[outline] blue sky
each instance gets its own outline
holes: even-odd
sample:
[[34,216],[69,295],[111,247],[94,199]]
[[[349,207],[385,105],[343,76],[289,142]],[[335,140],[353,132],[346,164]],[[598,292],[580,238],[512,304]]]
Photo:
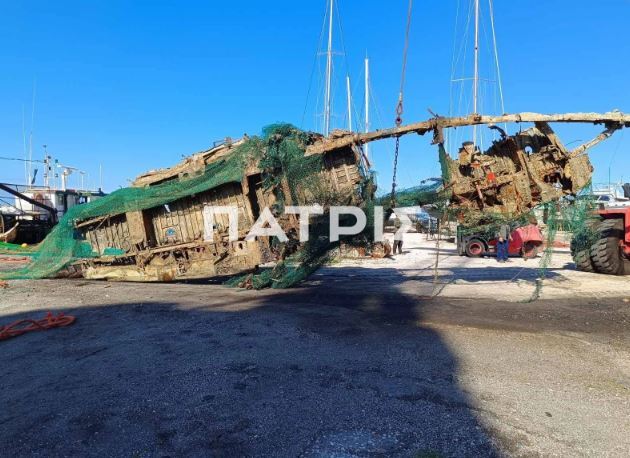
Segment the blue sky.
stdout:
[[[23,110],[27,135],[31,128],[31,105],[34,85],[36,89],[33,131],[34,157],[41,158],[43,143],[61,162],[87,171],[96,185],[99,165],[103,165],[105,190],[111,191],[146,170],[168,166],[222,138],[258,133],[267,124],[283,121],[314,129],[322,58],[312,76],[326,0],[295,0],[223,2],[213,1],[34,1],[4,2],[0,16],[0,156],[23,156]],[[544,112],[630,110],[630,93],[627,88],[630,71],[630,43],[625,37],[630,14],[629,0],[547,0],[495,0],[495,20],[506,110]],[[338,0],[344,43],[335,42],[335,51],[345,50],[345,57],[335,56],[335,124],[344,124],[345,102],[343,87],[346,69],[350,72],[356,104],[361,105],[364,54],[370,55],[373,93],[373,128],[389,127],[393,122],[400,73],[407,0]],[[449,114],[453,48],[472,38],[461,23],[469,8],[469,0],[415,1],[407,72],[405,122],[427,119],[429,107],[438,114]],[[438,173],[437,152],[427,137],[402,139],[400,158],[400,186],[409,186]],[[610,167],[613,180],[630,179],[630,133],[620,133],[592,151],[596,181],[607,181]],[[382,190],[391,187],[393,141],[383,141],[371,149]],[[487,0],[482,0],[482,78],[494,79]],[[565,142],[587,140],[598,133],[598,127],[556,127]],[[24,171],[21,163],[0,161],[0,181],[24,182]],[[496,113],[496,84],[487,84],[485,108]],[[455,76],[470,76],[469,64],[472,53],[468,46],[467,59]],[[460,26],[454,30],[459,3]]]

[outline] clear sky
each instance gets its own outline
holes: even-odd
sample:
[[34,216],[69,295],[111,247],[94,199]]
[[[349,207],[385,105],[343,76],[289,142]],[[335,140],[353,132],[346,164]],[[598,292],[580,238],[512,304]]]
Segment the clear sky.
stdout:
[[[36,94],[32,128],[34,157],[43,157],[42,144],[63,163],[88,171],[91,182],[97,186],[99,163],[104,167],[104,188],[109,192],[148,169],[168,166],[224,137],[258,133],[267,124],[284,121],[307,128],[316,128],[317,99],[321,100],[321,57],[313,72],[326,0],[290,0],[223,2],[214,1],[3,1],[0,23],[0,156],[23,157],[23,133],[30,134],[34,86]],[[495,19],[506,112],[535,111],[544,112],[630,110],[630,40],[626,39],[630,13],[630,0],[495,0]],[[392,126],[399,85],[407,0],[337,0],[340,23],[336,23],[335,51],[345,51],[345,57],[335,56],[335,125],[345,124],[344,78],[347,70],[351,77],[357,117],[361,117],[363,59],[367,51],[371,59],[374,128]],[[428,118],[427,107],[440,114],[449,114],[453,48],[464,49],[468,65],[459,59],[455,77],[470,76],[471,34],[465,27],[470,0],[416,0],[411,30],[404,120],[410,122]],[[436,147],[430,146],[430,138],[402,138],[400,156],[400,186],[410,186],[439,172]],[[596,181],[607,181],[610,167],[613,180],[630,179],[630,133],[620,133],[592,151]],[[384,141],[371,149],[382,190],[391,187],[393,141]],[[482,77],[495,80],[486,0],[482,0]],[[598,127],[557,127],[565,143],[588,139],[599,132]],[[19,162],[0,161],[0,181],[24,182],[24,168]],[[486,83],[484,107],[496,107],[496,84]]]

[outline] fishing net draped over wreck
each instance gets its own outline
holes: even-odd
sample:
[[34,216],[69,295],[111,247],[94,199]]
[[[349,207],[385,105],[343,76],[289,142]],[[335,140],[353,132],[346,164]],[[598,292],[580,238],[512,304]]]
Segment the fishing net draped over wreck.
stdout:
[[[312,156],[305,156],[306,147],[318,136],[285,124],[277,124],[265,128],[261,137],[247,137],[235,142],[230,141],[209,150],[193,155],[174,167],[148,173],[137,178],[132,187],[122,189],[92,203],[74,207],[66,214],[42,244],[31,264],[20,270],[2,273],[3,278],[43,278],[64,275],[81,275],[87,278],[135,281],[166,281],[230,275],[250,270],[270,261],[280,261],[273,274],[275,283],[286,287],[302,279],[325,260],[329,249],[327,225],[313,217],[311,241],[299,247],[296,239],[299,226],[297,216],[284,214],[284,205],[354,205],[366,207],[371,205],[372,186],[361,165],[361,158],[351,147]],[[280,243],[274,238],[244,239],[264,208],[270,208],[289,237],[289,242]],[[208,207],[233,206],[238,209],[238,241],[229,241],[229,215],[215,214],[210,229],[204,211]]]

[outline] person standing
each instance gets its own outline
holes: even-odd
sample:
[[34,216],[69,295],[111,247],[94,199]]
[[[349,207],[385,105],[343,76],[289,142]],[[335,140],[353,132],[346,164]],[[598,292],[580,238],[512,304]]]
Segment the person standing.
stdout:
[[395,255],[398,249],[398,254],[402,254],[403,239],[403,235],[402,233],[398,234],[400,228],[402,224],[399,218],[397,216],[394,223],[395,231],[393,249],[393,254]]
[[511,234],[511,230],[509,225],[504,223],[500,225],[497,235],[497,261],[501,263],[508,261],[508,257],[509,241],[512,240]]

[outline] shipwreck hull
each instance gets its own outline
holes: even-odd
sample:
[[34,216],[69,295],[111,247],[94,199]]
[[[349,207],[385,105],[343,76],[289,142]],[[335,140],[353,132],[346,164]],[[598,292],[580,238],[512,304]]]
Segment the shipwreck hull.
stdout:
[[[295,215],[283,215],[277,219],[290,240],[277,245],[266,240],[245,241],[245,236],[265,207],[276,207],[276,216],[282,215],[282,205],[353,205],[361,207],[372,205],[375,186],[364,171],[369,165],[361,150],[362,144],[409,134],[432,134],[434,144],[439,144],[444,186],[438,200],[462,212],[469,211],[483,218],[490,213],[499,213],[508,217],[522,216],[537,206],[577,192],[591,180],[592,168],[585,151],[625,127],[630,127],[630,116],[617,112],[603,113],[572,113],[549,115],[530,113],[495,116],[471,115],[459,118],[434,117],[418,123],[365,133],[335,131],[327,137],[302,131],[286,124],[268,126],[261,136],[231,141],[193,155],[171,168],[149,172],[137,178],[132,187],[121,189],[97,201],[70,209],[40,247],[38,256],[28,267],[3,278],[50,278],[56,275],[143,281],[165,281],[238,274],[270,261],[281,260],[269,276],[267,271],[257,284],[292,285],[304,278],[326,259],[332,245],[323,232],[327,215],[312,218],[316,236],[303,245],[298,244],[299,222]],[[500,123],[535,123],[535,128],[509,136],[500,130],[503,137],[483,153],[470,144],[464,147],[457,158],[449,157],[444,148],[443,129],[486,124],[495,128]],[[605,130],[594,139],[572,150],[567,150],[548,126],[550,122],[604,124]],[[228,240],[228,215],[216,215],[213,227],[204,218],[206,207],[236,205],[240,217],[237,241]],[[361,247],[369,245],[369,237],[362,233],[349,242]]]
[[[240,182],[228,182],[214,188],[161,205],[137,211],[107,215],[75,222],[75,228],[80,238],[86,241],[98,256],[81,260],[59,274],[59,276],[82,276],[86,278],[126,281],[158,282],[207,278],[232,275],[253,270],[259,265],[278,260],[283,255],[278,247],[272,246],[268,238],[245,241],[245,237],[264,208],[273,208],[281,191],[285,205],[298,205],[309,199],[308,192],[283,180],[276,187],[266,188],[263,179],[263,171],[255,167],[249,167]],[[343,198],[345,204],[357,204],[361,198],[357,188],[364,178],[359,166],[361,158],[350,148],[323,153],[318,186]],[[223,151],[210,150],[170,169],[154,172],[140,177],[135,184],[141,187],[158,186],[187,174],[197,173],[210,163],[229,154],[230,146],[225,146]],[[238,241],[228,241],[229,219],[227,214],[215,214],[211,231],[204,212],[205,207],[233,206],[238,209]],[[298,220],[292,216],[280,216],[278,220],[285,232],[297,234]]]

